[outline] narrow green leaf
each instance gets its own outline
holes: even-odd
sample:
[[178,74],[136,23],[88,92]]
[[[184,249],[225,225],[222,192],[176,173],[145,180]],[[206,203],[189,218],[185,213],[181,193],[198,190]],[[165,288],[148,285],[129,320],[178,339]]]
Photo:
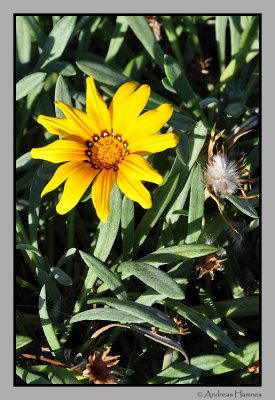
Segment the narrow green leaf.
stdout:
[[104,84],[116,87],[121,85],[130,79],[129,78],[114,70],[116,69],[109,67],[111,66],[104,65],[104,61],[100,62],[98,60],[94,55],[84,53],[86,54],[81,55],[76,62],[77,67],[83,72],[88,75],[92,75],[96,81],[104,83]]
[[189,152],[190,156],[188,165],[190,170],[198,158],[198,157],[205,142],[207,135],[207,128],[206,124],[202,121],[198,121],[198,122],[195,126],[193,131],[189,137]]
[[211,375],[215,375],[229,372],[230,371],[246,368],[252,363],[259,360],[259,343],[257,342],[248,344],[240,349],[241,351],[239,355],[233,354],[227,354],[224,361],[214,366],[210,372]]
[[115,30],[110,42],[107,54],[105,60],[106,63],[109,63],[113,61],[117,55],[121,46],[123,43],[125,39],[125,35],[127,31],[128,27],[128,23],[123,16],[117,16],[116,21]]
[[191,109],[196,116],[200,116],[204,119],[204,115],[200,107],[199,102],[200,99],[198,97],[194,92],[186,76],[175,59],[169,55],[166,54],[164,57],[164,67],[166,75],[169,81],[172,86],[177,92],[181,99],[186,103],[186,107]]
[[64,16],[59,20],[53,28],[48,37],[46,41],[36,67],[37,70],[45,68],[48,64],[54,60],[57,60],[62,54],[70,38],[74,28],[76,22],[77,16]]
[[171,85],[168,79],[168,77],[167,79],[166,77],[161,80],[161,81],[164,88],[169,91],[173,93],[177,93],[176,91]]
[[45,180],[39,177],[39,170],[41,170],[41,165],[39,167],[34,175],[31,185],[30,191],[29,202],[29,208],[28,219],[30,238],[31,244],[36,247],[38,247],[37,238],[38,229],[39,223],[39,216],[41,200],[41,194],[43,189],[45,185]]
[[175,56],[182,70],[185,70],[184,60],[183,57],[176,32],[173,24],[172,17],[170,16],[161,16],[161,18],[166,34],[171,46]]
[[122,202],[121,221],[121,233],[122,237],[123,257],[124,261],[128,260],[132,258],[134,238],[135,219],[134,210],[134,202],[127,197],[125,195]]
[[22,16],[16,16],[16,54],[17,60],[15,60],[19,63],[18,67],[20,76],[25,76],[28,72],[29,65],[31,58],[31,37],[28,29],[25,24]]
[[57,268],[60,268],[75,255],[76,251],[76,248],[71,248],[65,252],[58,261],[56,265]]
[[45,284],[40,291],[39,300],[39,314],[43,331],[50,347],[52,351],[57,352],[55,353],[60,354],[62,351],[61,347],[56,335],[50,319],[49,316],[47,309],[46,302],[46,289]]
[[153,326],[164,332],[171,333],[178,333],[178,329],[173,321],[162,312],[158,309],[146,306],[127,300],[122,300],[111,298],[103,298],[99,299],[92,299],[90,303],[103,304],[109,306],[132,315],[139,318],[152,326]]
[[191,365],[192,365],[203,370],[203,371],[207,371],[212,369],[226,360],[226,357],[221,355],[212,354],[210,355],[206,354],[206,355],[197,356],[192,358],[190,361]]
[[208,318],[204,316],[194,309],[183,304],[181,304],[173,300],[166,300],[166,304],[179,314],[190,321],[214,340],[221,346],[231,352],[239,354],[240,350],[232,340],[215,324]]
[[118,298],[122,299],[127,297],[125,290],[122,283],[110,269],[106,266],[98,259],[80,250],[80,254],[83,260],[89,268],[91,268],[98,278],[102,280],[115,294]]
[[215,23],[215,31],[216,41],[218,49],[218,53],[220,68],[220,72],[222,73],[225,67],[226,46],[226,31],[228,19],[228,16],[216,16]]
[[[259,315],[259,296],[249,296],[251,297],[235,298],[237,299],[218,301],[213,304],[217,310],[222,318],[239,318]],[[205,310],[204,306],[196,306],[195,309],[201,313],[205,315]]]
[[26,96],[41,83],[45,81],[46,73],[42,72],[35,72],[31,74],[27,76],[26,76],[16,83],[16,101],[17,101]]
[[85,311],[75,315],[71,318],[70,323],[74,323],[82,321],[91,320],[96,320],[113,321],[118,322],[122,324],[129,324],[134,323],[143,324],[147,322],[139,318],[132,314],[112,308],[103,307],[105,308],[98,308],[90,310]]
[[79,385],[80,383],[75,377],[72,372],[64,368],[52,365],[51,364],[50,368],[52,372],[48,375],[49,378],[53,384],[61,384],[66,385],[64,384],[75,385]]
[[219,102],[219,100],[215,98],[206,98],[202,100],[201,99],[200,104],[199,102],[201,108],[207,108],[214,105],[214,104],[218,104]]
[[204,216],[204,205],[205,193],[204,195],[205,190],[204,186],[202,182],[203,174],[201,166],[199,164],[194,167],[194,172],[192,176],[190,196],[189,212],[188,217],[188,227],[187,236],[185,240],[185,244],[191,244],[197,242],[198,239],[201,233],[203,214]]
[[191,131],[194,129],[196,122],[197,121],[189,116],[185,115],[184,115],[174,111],[174,112],[168,123],[170,125],[174,128],[186,132]]
[[32,252],[40,257],[42,257],[41,252],[35,247],[29,244],[18,244],[17,246],[16,244],[16,249],[24,250],[28,250]]
[[66,61],[55,61],[55,60],[46,65],[45,69],[44,67],[44,71],[48,73],[53,72],[59,73],[60,75],[65,76],[72,76],[76,75],[76,70],[74,66],[70,63]]
[[40,161],[32,159],[32,158],[29,151],[19,157],[16,161],[16,170],[19,171],[29,170],[32,166],[37,165]]
[[240,46],[241,27],[240,24],[240,16],[236,15],[235,15],[227,17],[229,18],[230,33],[231,43],[231,57],[233,58],[238,53]]
[[20,351],[30,343],[34,340],[33,339],[26,336],[16,335],[16,352],[18,353]]
[[107,220],[105,224],[101,222],[99,224],[99,234],[94,252],[93,251],[94,256],[104,262],[109,255],[114,243],[119,229],[121,216],[121,205],[122,203],[121,194],[116,184],[115,184],[112,191],[110,201],[110,213]]
[[150,265],[145,263],[141,263],[136,261],[137,262],[128,262],[122,263],[118,269],[122,273],[124,277],[128,277],[134,275],[148,286],[153,289],[157,292],[173,299],[184,299],[184,293],[174,280],[166,273]]
[[20,16],[24,21],[30,32],[35,41],[41,49],[43,47],[46,41],[46,37],[47,38],[45,33],[41,27],[39,23],[35,18],[34,16]]
[[236,103],[231,103],[226,106],[224,110],[228,117],[238,118],[243,114],[245,110],[245,107],[242,103],[238,102],[234,102]]
[[226,196],[225,198],[229,201],[238,209],[243,213],[251,217],[252,218],[257,218],[259,217],[257,212],[253,206],[246,200],[232,195],[230,196]]
[[147,22],[144,16],[124,16],[124,18],[136,36],[140,41],[146,50],[152,58],[163,71],[164,69],[164,54],[162,50]]
[[46,385],[51,384],[51,382],[45,378],[33,373],[16,366],[16,375],[20,377],[22,380],[28,384],[32,385]]
[[[59,76],[56,82],[55,91],[55,101],[59,100],[67,104],[72,105],[71,97],[67,83],[65,79],[61,76]],[[65,118],[65,116],[63,112],[56,106],[55,107],[55,113],[57,118]]]
[[188,365],[184,362],[178,362],[169,367],[148,381],[149,384],[164,384],[171,383],[171,379],[177,381],[173,383],[177,383],[180,378],[185,378],[189,377],[198,379],[199,378],[201,374],[201,370],[193,366],[189,365]]
[[71,278],[63,271],[61,269],[57,267],[54,267],[50,269],[52,275],[56,281],[60,284],[64,286],[71,286],[73,283]]
[[168,180],[164,185],[159,188],[154,199],[152,208],[147,211],[146,212],[143,217],[136,229],[135,236],[135,242],[134,247],[136,252],[143,243],[147,237],[149,232],[153,228],[160,217],[173,196],[178,184],[179,179],[179,175],[175,175]]
[[175,262],[181,261],[187,258],[197,258],[209,254],[216,252],[218,249],[215,247],[203,244],[185,244],[179,245],[159,249],[151,254],[145,256],[138,260],[140,262],[144,262],[149,263],[153,265],[158,266]]

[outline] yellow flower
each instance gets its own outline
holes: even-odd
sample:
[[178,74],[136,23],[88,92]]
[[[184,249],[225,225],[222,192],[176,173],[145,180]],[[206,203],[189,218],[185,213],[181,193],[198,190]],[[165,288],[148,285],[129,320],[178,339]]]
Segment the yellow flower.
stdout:
[[109,108],[98,93],[93,77],[89,76],[86,81],[87,86],[86,97],[86,113],[60,101],[54,103],[62,110],[66,118],[57,118],[40,115],[37,121],[53,134],[60,135],[64,140],[58,140],[42,148],[35,148],[31,150],[31,156],[36,159],[41,159],[54,163],[66,162],[58,168],[53,176],[42,192],[41,196],[55,189],[65,181],[63,194],[56,208],[57,213],[64,214],[70,211],[80,200],[84,193],[92,182],[92,200],[98,217],[105,223],[110,211],[110,195],[115,181],[123,193],[132,200],[137,202],[145,209],[152,207],[151,195],[140,181],[148,181],[158,184],[162,184],[162,176],[142,157],[149,154],[158,152],[177,146],[178,138],[174,133],[162,134],[156,134],[160,129],[171,117],[173,110],[170,104],[162,104],[157,108],[141,114],[148,101],[150,94],[150,87],[146,85],[138,86],[137,82],[127,82],[120,87],[115,94]]

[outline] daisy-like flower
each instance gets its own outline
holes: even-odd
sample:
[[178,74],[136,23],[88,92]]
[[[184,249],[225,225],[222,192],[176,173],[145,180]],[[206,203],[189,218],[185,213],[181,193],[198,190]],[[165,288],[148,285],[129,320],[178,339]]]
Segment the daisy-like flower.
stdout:
[[235,193],[239,189],[241,184],[240,175],[240,170],[237,164],[234,160],[231,161],[230,162],[225,154],[215,154],[212,158],[206,168],[204,173],[205,179],[206,184],[210,186],[213,190],[217,196],[222,197],[226,195],[231,195]]
[[118,89],[113,98],[109,108],[98,93],[93,77],[89,76],[86,81],[86,113],[60,101],[54,102],[67,118],[57,118],[40,115],[37,120],[51,133],[61,136],[64,140],[58,140],[44,147],[32,149],[31,156],[36,159],[41,159],[54,163],[66,162],[58,168],[52,178],[42,192],[41,196],[52,191],[65,182],[62,196],[56,207],[57,214],[65,214],[75,207],[89,186],[93,183],[91,196],[98,217],[106,224],[110,209],[110,195],[115,181],[123,193],[130,199],[139,203],[145,210],[152,206],[151,194],[140,181],[145,181],[161,184],[163,180],[161,175],[142,157],[177,146],[178,138],[174,133],[156,134],[170,118],[173,112],[172,106],[168,104],[162,104],[157,108],[141,114],[148,101],[150,94],[150,88],[147,84],[139,87],[137,82],[127,82]]

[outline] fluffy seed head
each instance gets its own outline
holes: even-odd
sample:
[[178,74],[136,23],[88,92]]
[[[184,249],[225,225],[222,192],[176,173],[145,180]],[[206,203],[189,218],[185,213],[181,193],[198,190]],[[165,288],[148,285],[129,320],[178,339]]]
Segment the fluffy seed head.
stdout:
[[221,197],[235,193],[240,186],[240,176],[238,167],[236,161],[228,161],[227,156],[222,154],[214,155],[210,163],[206,167],[204,174],[206,184],[211,187],[214,191],[216,195]]

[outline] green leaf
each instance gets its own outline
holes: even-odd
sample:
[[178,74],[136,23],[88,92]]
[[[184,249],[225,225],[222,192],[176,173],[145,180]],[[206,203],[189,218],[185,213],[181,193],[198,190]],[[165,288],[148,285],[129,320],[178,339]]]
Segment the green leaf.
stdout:
[[30,343],[34,340],[33,339],[26,336],[16,335],[16,352],[17,354],[21,352],[23,348],[24,348]]
[[152,58],[163,71],[164,69],[164,54],[161,48],[147,22],[144,16],[124,16],[125,21],[126,21],[132,30],[143,46]]
[[45,72],[51,73],[49,72],[54,72],[58,73],[63,76],[72,76],[76,75],[76,70],[74,66],[68,62],[64,61],[52,61],[44,68]]
[[184,242],[187,244],[196,243],[201,233],[202,224],[202,220],[204,215],[204,206],[205,192],[205,188],[202,182],[203,178],[203,174],[201,166],[199,164],[194,167],[194,172],[192,176],[190,196],[189,210],[188,219],[188,227],[187,236]]
[[104,282],[109,288],[109,289],[113,291],[117,297],[122,299],[127,297],[125,290],[122,283],[110,269],[103,264],[103,262],[96,258],[80,250],[80,254],[83,260],[89,268],[91,268],[98,278]]
[[123,43],[125,39],[125,35],[128,29],[128,23],[125,19],[124,16],[117,16],[116,21],[115,30],[110,42],[107,54],[105,60],[106,63],[109,63],[113,61],[117,55],[121,46]]
[[119,310],[130,314],[140,319],[164,332],[178,334],[178,329],[173,321],[162,312],[155,308],[150,307],[139,304],[132,301],[126,300],[120,300],[112,298],[102,298],[100,299],[92,299],[90,303],[103,304],[112,307]]
[[215,324],[208,318],[204,316],[194,309],[183,304],[181,304],[173,300],[166,300],[166,304],[179,314],[190,321],[209,336],[221,346],[229,351],[239,354],[240,350],[232,340]]
[[231,57],[233,58],[238,53],[240,46],[241,27],[240,24],[240,16],[236,15],[232,16],[229,16],[230,35],[231,41]]
[[168,77],[167,79],[166,77],[161,80],[161,81],[164,88],[169,91],[173,93],[177,93],[175,89],[173,88],[169,82]]
[[134,247],[136,252],[143,243],[147,237],[150,231],[155,225],[173,196],[178,184],[179,179],[179,175],[175,175],[169,179],[166,183],[157,190],[153,203],[152,209],[147,210],[139,224],[136,229],[135,236],[135,242]]
[[39,300],[39,314],[43,331],[50,347],[52,351],[56,352],[58,354],[62,353],[62,350],[60,344],[53,327],[47,310],[46,301],[46,289],[45,284],[40,291]]
[[58,261],[56,265],[57,268],[60,268],[74,256],[76,252],[76,248],[71,248],[65,252]]
[[169,367],[148,381],[149,384],[172,384],[171,380],[172,380],[176,381],[173,383],[177,383],[181,378],[192,378],[198,380],[201,374],[201,370],[193,366],[189,365],[188,365],[184,362],[178,362]]
[[122,238],[123,256],[123,260],[128,260],[132,258],[134,238],[135,219],[134,212],[134,202],[127,197],[125,195],[122,202],[121,221],[121,234]]
[[45,68],[48,64],[54,60],[57,60],[62,54],[65,49],[68,42],[74,29],[75,24],[76,22],[77,16],[64,16],[57,22],[52,30],[49,35],[46,41],[39,59],[37,64],[36,69],[41,69]]
[[17,246],[16,244],[16,249],[24,250],[28,250],[32,252],[40,257],[42,257],[41,252],[35,247],[29,244],[18,244]]
[[221,374],[240,369],[246,368],[252,363],[259,360],[259,343],[257,342],[248,344],[240,349],[241,351],[239,355],[233,354],[228,354],[224,356],[226,358],[223,362],[216,365],[210,370],[210,374],[213,375]]
[[100,62],[98,60],[94,55],[86,54],[80,55],[76,63],[77,67],[83,72],[88,75],[92,75],[96,81],[104,83],[104,84],[116,87],[121,85],[130,79],[129,78],[118,72],[113,68],[104,64],[104,61]]
[[26,76],[16,83],[16,101],[17,101],[26,96],[41,83],[45,81],[46,73],[42,72],[35,72],[31,74],[27,76]]
[[192,365],[203,370],[203,371],[207,371],[212,369],[226,360],[226,357],[221,355],[211,354],[212,355],[205,354],[207,355],[196,356],[198,357],[193,357],[190,361],[191,365]]
[[21,156],[16,160],[16,170],[18,171],[29,170],[32,166],[37,165],[41,161],[32,159],[32,158],[29,151]]
[[148,264],[135,261],[133,262],[128,262],[122,263],[118,269],[122,274],[124,278],[134,275],[148,286],[153,289],[157,292],[173,299],[184,299],[184,293],[174,280],[166,273]]
[[158,266],[175,262],[181,261],[187,258],[197,258],[209,254],[216,252],[218,249],[215,247],[203,244],[182,244],[184,245],[179,245],[162,248],[150,254],[145,256],[138,260],[140,262],[145,262],[154,265]]
[[202,100],[201,99],[200,104],[199,102],[201,108],[207,108],[211,106],[213,106],[213,104],[218,104],[219,102],[219,100],[215,98],[206,98]]
[[61,384],[63,385],[68,384],[70,385],[75,384],[79,385],[80,383],[75,377],[72,372],[64,368],[52,365],[51,364],[50,368],[52,372],[48,375],[49,378],[53,384]]
[[193,132],[190,134],[189,139],[189,152],[190,156],[188,165],[190,170],[196,161],[198,157],[205,142],[207,135],[207,128],[206,124],[202,121],[198,121],[198,122],[195,126]]
[[28,384],[32,385],[46,385],[51,384],[51,382],[45,378],[33,373],[26,370],[17,366],[16,367],[16,375],[20,377],[22,380]]
[[169,81],[172,86],[177,92],[181,99],[186,103],[186,107],[192,110],[196,116],[200,116],[204,119],[204,115],[200,107],[199,102],[199,98],[194,92],[186,76],[175,59],[169,55],[166,54],[164,57],[164,67],[166,75]]
[[175,129],[176,129],[187,132],[187,131],[191,131],[193,130],[196,123],[196,120],[192,118],[189,116],[181,114],[178,112],[174,112],[168,123],[170,125]]
[[94,256],[102,261],[105,261],[109,255],[114,243],[119,229],[121,216],[121,205],[122,203],[121,194],[116,184],[115,184],[111,193],[110,204],[110,213],[107,220],[107,223],[100,222],[98,228],[99,230],[99,234],[94,252]]
[[228,104],[224,110],[228,117],[238,118],[239,117],[243,114],[245,110],[245,106],[241,103],[237,102],[229,104]]
[[41,27],[39,23],[34,16],[21,16],[18,18],[22,18],[33,38],[40,48],[42,48],[44,45],[46,41],[46,35]]
[[178,38],[173,24],[172,17],[170,16],[161,16],[161,20],[163,24],[167,37],[170,43],[171,47],[180,66],[183,70],[185,69],[183,56],[181,52],[181,48],[179,44]]
[[218,54],[220,66],[220,70],[222,74],[225,67],[226,46],[226,31],[228,19],[228,16],[216,16],[215,23],[215,31],[216,41],[218,49]]
[[118,322],[122,324],[132,324],[130,323],[144,324],[145,321],[139,318],[132,314],[127,313],[113,308],[109,308],[103,307],[105,308],[98,308],[90,310],[85,311],[75,315],[71,318],[70,323],[73,323],[88,320],[96,320],[113,321]]
[[[59,100],[69,105],[72,105],[71,97],[67,83],[65,79],[61,76],[59,76],[56,82],[55,91],[55,101]],[[55,107],[55,113],[57,118],[65,118],[65,116],[63,112],[56,106]]]
[[29,203],[29,208],[28,219],[30,238],[31,244],[38,248],[37,237],[39,222],[39,216],[41,201],[41,194],[43,189],[45,185],[45,180],[39,177],[39,172],[42,167],[40,166],[37,170],[33,177],[30,190]]
[[16,54],[17,60],[16,60],[19,64],[19,73],[22,77],[28,73],[29,65],[31,58],[31,37],[29,31],[26,26],[25,24],[22,16],[16,16]]
[[73,283],[71,278],[63,271],[61,269],[57,267],[54,267],[50,269],[52,275],[56,281],[60,284],[64,286],[71,286]]
[[246,200],[232,195],[230,196],[225,196],[225,198],[233,204],[238,209],[243,213],[251,217],[252,218],[258,218],[258,214],[254,207]]

